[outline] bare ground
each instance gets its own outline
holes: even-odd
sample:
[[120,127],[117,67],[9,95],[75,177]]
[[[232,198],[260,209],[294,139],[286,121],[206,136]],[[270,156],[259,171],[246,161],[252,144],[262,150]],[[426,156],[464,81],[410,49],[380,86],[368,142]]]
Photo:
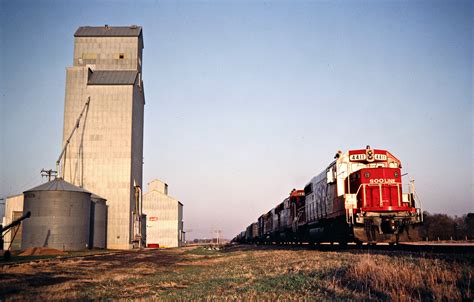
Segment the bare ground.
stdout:
[[443,254],[356,250],[325,251],[300,248],[236,246],[217,251],[199,247],[159,250],[135,251],[62,259],[54,259],[0,266],[0,301],[49,300],[88,300],[92,299],[161,300],[249,300],[253,301],[296,300],[310,301],[319,300],[398,301],[472,301],[474,297],[474,255]]

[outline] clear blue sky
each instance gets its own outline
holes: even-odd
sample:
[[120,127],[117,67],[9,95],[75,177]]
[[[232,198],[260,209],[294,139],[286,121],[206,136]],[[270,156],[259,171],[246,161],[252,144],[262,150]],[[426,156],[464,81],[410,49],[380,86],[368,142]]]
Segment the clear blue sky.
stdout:
[[292,188],[301,188],[331,161],[336,151],[364,147],[369,144],[376,148],[388,149],[402,160],[405,172],[415,179],[418,192],[426,210],[459,215],[474,210],[473,173],[473,10],[472,1],[414,1],[255,2],[251,1],[185,2],[137,1],[133,4],[123,1],[0,1],[0,94],[0,198],[21,192],[41,182],[40,168],[53,168],[61,147],[66,67],[72,65],[73,35],[77,27],[85,25],[141,25],[144,29],[144,78],[146,101],[145,112],[144,181],[160,178],[170,185],[170,193],[184,203],[185,223],[189,238],[211,236],[211,229],[222,229],[226,237],[231,237],[286,197]]

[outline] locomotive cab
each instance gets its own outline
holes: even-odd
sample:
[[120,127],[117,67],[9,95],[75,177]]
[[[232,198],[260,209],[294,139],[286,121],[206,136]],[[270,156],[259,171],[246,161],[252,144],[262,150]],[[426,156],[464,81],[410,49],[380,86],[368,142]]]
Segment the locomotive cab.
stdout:
[[306,223],[305,202],[305,194],[304,190],[293,190],[290,194],[290,214],[291,220],[293,225],[292,226],[293,228],[297,228],[298,226]]

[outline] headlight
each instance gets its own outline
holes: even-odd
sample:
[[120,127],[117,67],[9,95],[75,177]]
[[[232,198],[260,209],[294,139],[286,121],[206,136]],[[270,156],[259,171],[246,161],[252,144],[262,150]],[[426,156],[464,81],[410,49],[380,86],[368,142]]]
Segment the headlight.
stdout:
[[394,177],[397,178],[399,177],[399,173],[398,172],[394,172]]
[[367,179],[368,178],[370,177],[370,173],[369,172],[365,172],[364,175]]

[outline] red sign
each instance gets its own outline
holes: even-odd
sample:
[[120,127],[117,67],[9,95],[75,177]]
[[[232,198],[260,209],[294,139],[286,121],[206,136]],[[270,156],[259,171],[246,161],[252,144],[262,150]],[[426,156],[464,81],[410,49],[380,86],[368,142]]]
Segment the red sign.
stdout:
[[149,217],[148,220],[151,221],[157,221],[158,219],[158,217]]

